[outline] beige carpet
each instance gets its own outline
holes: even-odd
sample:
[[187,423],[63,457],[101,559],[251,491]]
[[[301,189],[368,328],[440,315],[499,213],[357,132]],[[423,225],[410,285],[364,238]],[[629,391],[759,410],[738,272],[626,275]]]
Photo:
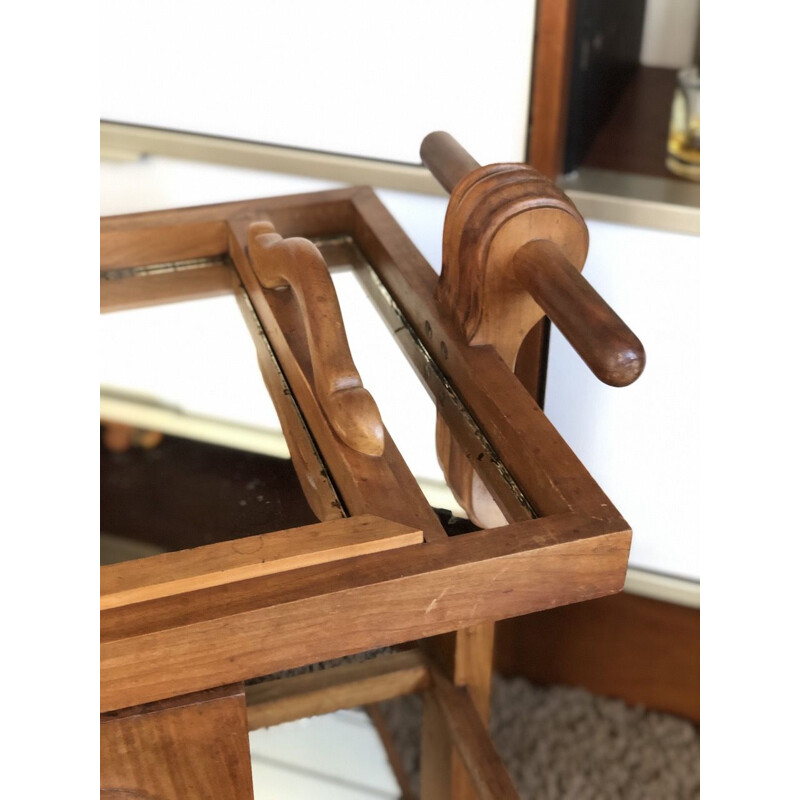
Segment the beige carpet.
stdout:
[[[699,798],[699,731],[692,723],[670,715],[633,708],[618,700],[599,697],[581,689],[562,687],[537,687],[522,679],[495,678],[490,726],[492,737],[523,800],[679,800]],[[418,791],[421,699],[412,695],[381,704],[381,708],[394,735],[414,787]]]

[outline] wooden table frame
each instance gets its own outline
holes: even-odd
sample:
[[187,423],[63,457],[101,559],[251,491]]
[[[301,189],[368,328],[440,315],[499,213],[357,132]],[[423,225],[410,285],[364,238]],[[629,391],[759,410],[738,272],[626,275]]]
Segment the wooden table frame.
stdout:
[[[493,621],[619,592],[624,582],[631,539],[629,527],[492,346],[470,346],[434,299],[437,276],[370,188],[357,188],[107,218],[101,220],[101,306],[104,311],[234,292],[255,343],[259,365],[274,402],[304,491],[323,528],[345,517],[377,516],[376,527],[398,525],[425,538],[418,543],[245,578],[233,572],[212,584],[164,590],[159,596],[105,608],[101,613],[101,712],[110,712],[210,690],[311,663],[385,646],[436,637],[427,652],[436,656],[414,687],[433,687],[434,709],[426,702],[426,739],[432,750],[445,748],[435,730],[460,731],[454,742],[479,797],[499,797],[493,765],[471,751],[470,723],[487,717]],[[313,240],[331,266],[352,264],[467,456],[509,521],[505,526],[448,538],[387,432],[383,456],[368,456],[341,445],[318,403],[311,378],[308,346],[291,292],[262,289],[246,251],[248,224],[268,218],[283,237],[300,236]],[[458,787],[460,766],[423,768],[423,797],[462,797],[470,790]]]

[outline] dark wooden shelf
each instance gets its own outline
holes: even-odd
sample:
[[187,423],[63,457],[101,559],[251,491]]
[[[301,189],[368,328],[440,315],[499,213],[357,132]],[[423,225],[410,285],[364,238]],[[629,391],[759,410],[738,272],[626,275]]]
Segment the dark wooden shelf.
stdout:
[[666,149],[671,108],[676,84],[676,70],[641,66],[634,78],[624,91],[610,116],[598,132],[581,166],[613,171],[679,179],[665,168]]

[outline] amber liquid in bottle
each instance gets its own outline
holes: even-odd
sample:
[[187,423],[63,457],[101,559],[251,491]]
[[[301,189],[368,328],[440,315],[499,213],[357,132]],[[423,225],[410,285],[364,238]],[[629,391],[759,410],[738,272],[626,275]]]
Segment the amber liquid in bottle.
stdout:
[[680,72],[678,78],[678,85],[673,103],[667,147],[666,167],[673,173],[687,179],[700,181],[700,124],[699,101],[699,69],[689,68]]

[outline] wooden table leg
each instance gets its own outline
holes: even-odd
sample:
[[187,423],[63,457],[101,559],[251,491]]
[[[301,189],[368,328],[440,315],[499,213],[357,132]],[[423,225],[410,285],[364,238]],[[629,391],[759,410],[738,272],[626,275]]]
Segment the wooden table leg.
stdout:
[[[495,623],[485,623],[452,633],[426,640],[426,649],[435,660],[444,674],[456,685],[465,687],[483,720],[488,726]],[[423,717],[421,755],[421,800],[471,800],[475,797],[469,777],[451,741],[445,721],[433,697],[426,693],[423,700]]]
[[138,798],[159,800],[253,800],[252,778],[244,690],[241,683],[101,715],[101,798],[108,800],[132,800]]

